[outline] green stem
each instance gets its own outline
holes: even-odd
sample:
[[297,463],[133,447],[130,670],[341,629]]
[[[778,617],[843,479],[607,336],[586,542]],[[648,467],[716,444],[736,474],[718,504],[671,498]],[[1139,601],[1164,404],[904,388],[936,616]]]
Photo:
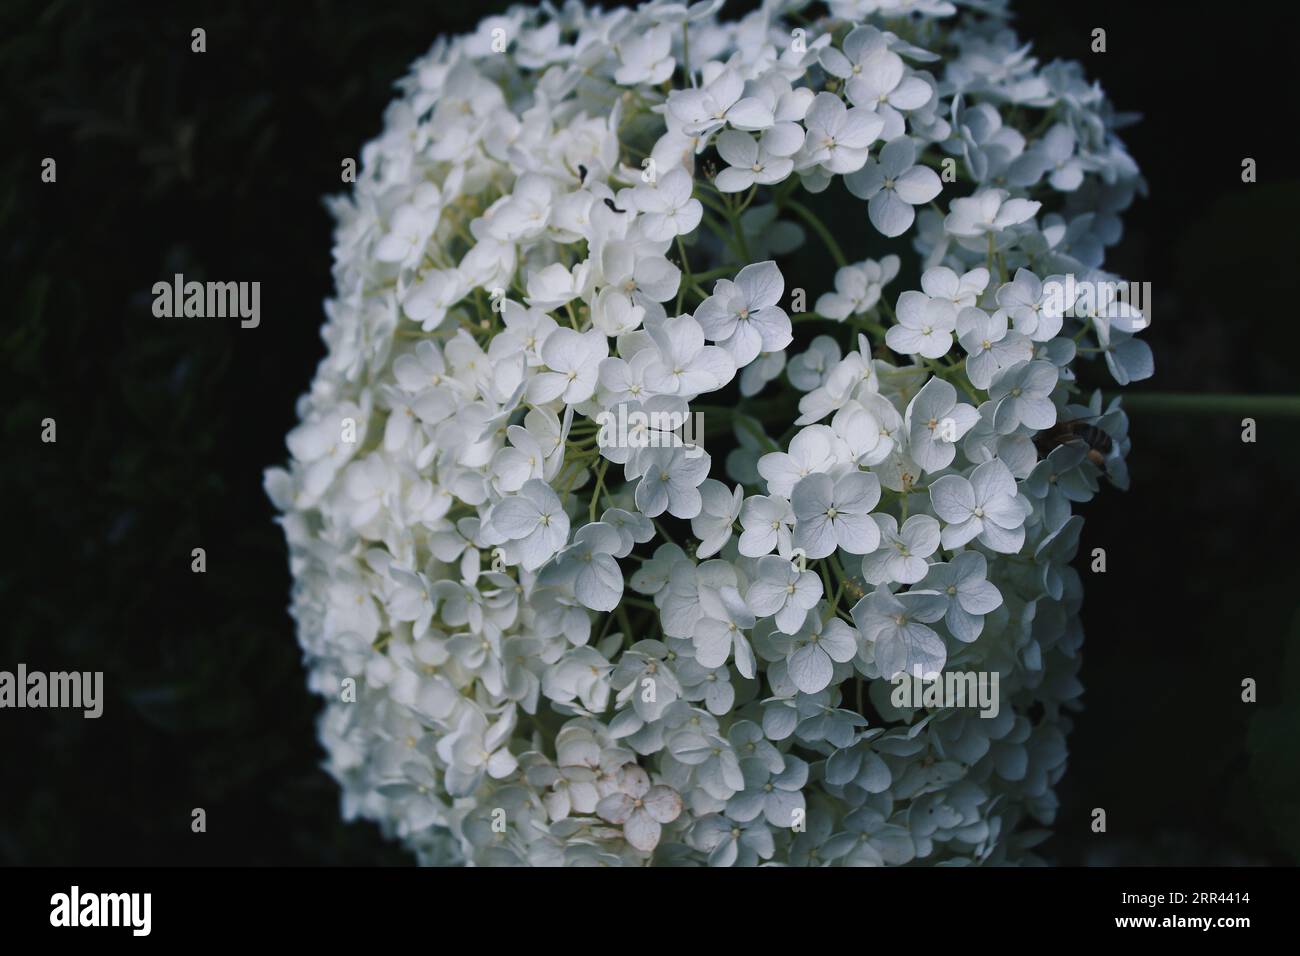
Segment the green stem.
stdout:
[[706,187],[705,183],[697,181],[693,195],[705,207],[726,219],[729,212],[726,207],[714,197],[720,195]]
[[1254,416],[1287,417],[1300,417],[1300,396],[1278,395],[1251,395],[1229,394],[1143,392],[1123,395],[1123,407],[1127,410],[1161,413],[1202,414],[1244,414]]
[[786,199],[783,204],[784,208],[788,208],[805,221],[817,234],[832,256],[838,267],[843,267],[848,264],[838,244],[828,229],[814,213],[802,204],[792,199]]
[[703,272],[694,273],[693,278],[697,283],[703,281],[724,277],[731,277],[743,267],[742,265],[733,264],[723,266]]
[[736,247],[742,260],[748,263],[752,261],[748,245],[740,219],[739,208],[730,195],[727,199],[727,216],[735,238]]
[[592,496],[589,513],[589,520],[595,523],[599,500],[603,490],[605,473],[609,463],[608,459],[602,459],[600,464],[597,469],[596,484]]
[[752,202],[756,194],[757,186],[752,186],[742,202],[736,210],[735,215],[737,219],[746,211]]
[[634,633],[631,623],[624,604],[620,602],[616,609],[616,613],[624,638],[630,638]]
[[887,299],[882,296],[877,304],[887,316],[891,322],[897,324],[898,321],[893,306],[891,306]]
[[675,540],[657,519],[652,519],[655,528],[663,538],[663,539],[672,544],[676,544]]
[[694,75],[690,68],[690,51],[688,25],[687,21],[682,23],[683,55],[683,67],[688,79],[690,86],[694,88],[696,84]]
[[681,315],[683,300],[688,287],[695,285],[695,280],[692,273],[685,245],[680,234],[676,238],[676,244],[681,260],[681,266],[683,274],[683,279],[679,284],[679,289],[674,314]]
[[875,336],[879,341],[883,342],[886,332],[885,328],[881,323],[863,317],[855,316],[850,316],[848,320],[849,325],[861,332],[865,332],[869,336]]

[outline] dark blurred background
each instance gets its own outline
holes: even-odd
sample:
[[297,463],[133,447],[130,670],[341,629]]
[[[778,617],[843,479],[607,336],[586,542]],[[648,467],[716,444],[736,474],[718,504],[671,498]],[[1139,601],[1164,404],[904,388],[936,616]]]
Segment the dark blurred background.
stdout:
[[[408,862],[373,826],[339,821],[337,786],[318,768],[315,717],[289,615],[286,549],[260,485],[263,467],[286,459],[283,439],[321,355],[321,302],[330,295],[331,224],[320,199],[341,191],[340,162],[377,133],[395,81],[440,32],[461,32],[506,4],[308,2],[145,4],[7,0],[0,9],[0,72],[6,143],[0,154],[0,256],[3,262],[3,527],[1,668],[104,670],[105,716],[89,721],[58,710],[0,712],[0,863],[358,864]],[[1240,413],[1213,415],[1134,412],[1131,492],[1107,491],[1087,508],[1082,553],[1105,547],[1109,572],[1086,575],[1085,709],[1077,720],[1049,859],[1066,864],[1291,864],[1300,859],[1300,563],[1292,557],[1300,526],[1294,481],[1300,420],[1260,417],[1257,444],[1240,442]],[[1146,114],[1124,137],[1151,184],[1106,265],[1128,279],[1153,283],[1156,378],[1133,390],[1296,393],[1298,359],[1288,339],[1300,293],[1296,240],[1300,194],[1290,141],[1295,90],[1290,38],[1271,4],[1106,2],[1019,4],[1018,27],[1042,59],[1080,58],[1120,108]],[[188,278],[262,282],[262,327],[243,331],[235,320],[180,322],[152,317],[151,284],[180,271]],[[1107,808],[1109,833],[1090,833],[1091,808]],[[57,159],[58,184],[40,183],[41,159]],[[1242,678],[1258,680],[1259,704],[1241,703]],[[191,548],[207,549],[207,574],[190,573]],[[207,53],[190,53],[190,29],[207,29]],[[43,418],[57,419],[58,444],[39,441]],[[1107,29],[1108,52],[1090,53],[1092,28]],[[206,808],[208,833],[190,833],[193,807]],[[1241,160],[1258,160],[1259,182],[1241,183]]]

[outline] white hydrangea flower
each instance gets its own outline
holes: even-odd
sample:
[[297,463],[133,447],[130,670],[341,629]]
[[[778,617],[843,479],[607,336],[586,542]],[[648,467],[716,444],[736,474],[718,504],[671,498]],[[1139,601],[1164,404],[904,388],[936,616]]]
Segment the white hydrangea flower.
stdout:
[[1019,551],[1024,539],[1023,523],[1027,515],[1020,505],[1016,480],[1004,463],[997,458],[975,467],[968,478],[957,475],[946,475],[935,480],[930,489],[930,497],[936,513],[946,523],[942,533],[943,547],[950,549],[960,547],[978,536],[981,543],[997,552],[1013,554]]
[[747,265],[738,273],[734,281],[722,279],[716,283],[713,294],[699,306],[695,316],[708,338],[718,343],[733,355],[737,367],[746,366],[762,352],[771,352],[784,349],[792,339],[790,319],[778,304],[784,292],[784,280],[774,262]]
[[872,584],[896,583],[913,584],[921,580],[929,570],[927,559],[937,551],[940,543],[940,524],[929,515],[920,514],[909,517],[900,527],[896,518],[889,514],[874,514],[873,518],[878,526],[877,547],[865,556],[862,565],[862,573],[865,580]]
[[822,92],[817,95],[805,116],[806,138],[795,164],[801,170],[817,167],[829,174],[845,174],[860,170],[867,161],[869,148],[884,128],[884,120],[869,110],[857,107],[848,108],[840,98],[830,93]]
[[741,192],[756,184],[771,185],[785,180],[793,170],[794,162],[792,157],[804,143],[804,129],[795,123],[781,123],[766,130],[757,141],[751,135],[734,130],[727,130],[720,134],[716,142],[718,153],[730,166],[718,174],[715,182],[719,191],[725,193]]
[[849,553],[862,554],[874,551],[879,541],[879,532],[869,515],[880,499],[879,477],[869,472],[853,471],[845,474],[836,482],[826,473],[811,474],[799,480],[792,492],[791,503],[796,519],[794,542],[810,558],[824,558],[835,552],[837,547]]
[[778,629],[787,634],[793,634],[802,626],[809,610],[816,606],[823,593],[822,580],[812,571],[799,571],[796,566],[778,556],[768,555],[758,559],[755,569],[756,576],[745,595],[745,602],[757,617],[772,618]]
[[880,261],[866,260],[858,264],[840,268],[835,275],[835,291],[823,294],[817,301],[816,311],[829,318],[840,319],[870,311],[880,299],[883,287],[897,276],[901,262],[897,255],[884,256]]
[[[314,689],[327,701],[319,732],[348,815],[372,818],[426,862],[492,865],[958,865],[1035,861],[1026,821],[1051,822],[1079,668],[1079,503],[1127,482],[1128,423],[1117,400],[1083,392],[1081,382],[1140,380],[1154,369],[1142,312],[1116,297],[1102,263],[1142,182],[1115,131],[1115,112],[1075,64],[1040,65],[1007,26],[1004,0],[985,0],[967,13],[946,0],[833,0],[796,50],[780,3],[730,22],[712,1],[601,11],[576,2],[489,16],[472,35],[439,41],[414,64],[347,197],[336,199],[335,291],[322,334],[328,349],[287,437],[289,463],[264,478],[290,546],[294,614]],[[953,668],[999,676],[999,712],[896,705],[893,680],[923,680]],[[1081,421],[1108,439],[1094,448],[1063,424]],[[959,162],[959,182],[939,179],[945,158]],[[849,199],[834,228],[821,219]]]
[[942,184],[937,174],[929,168],[915,164],[916,146],[910,138],[901,135],[882,147],[879,161],[869,161],[859,170],[845,177],[845,185],[853,195],[868,201],[868,215],[873,225],[886,237],[900,236],[911,227],[915,219],[914,206],[927,204],[942,192]]
[[981,238],[992,233],[999,233],[1010,227],[1029,220],[1041,207],[1041,203],[1020,198],[1011,198],[1009,193],[1002,189],[985,189],[970,197],[955,199],[951,205],[951,210],[944,222],[944,227],[950,235],[965,238]]
[[939,592],[915,589],[899,594],[894,594],[885,589],[878,588],[853,606],[853,619],[866,640],[873,645],[874,661],[883,677],[891,679],[900,673],[927,677],[941,673],[947,658],[947,650],[940,635],[927,625],[943,618],[947,611],[947,599]]
[[919,355],[924,358],[935,359],[945,356],[951,348],[957,324],[957,310],[950,301],[930,297],[923,292],[909,291],[902,294],[897,304],[898,324],[889,329],[886,336],[886,345],[900,354]]

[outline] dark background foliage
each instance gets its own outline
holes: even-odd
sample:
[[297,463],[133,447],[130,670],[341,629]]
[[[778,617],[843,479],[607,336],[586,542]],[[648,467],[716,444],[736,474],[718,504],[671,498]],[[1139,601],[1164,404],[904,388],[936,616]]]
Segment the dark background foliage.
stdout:
[[[339,164],[378,132],[393,83],[440,32],[462,32],[502,4],[299,2],[293,3],[108,4],[15,0],[0,10],[0,73],[5,113],[0,202],[5,300],[1,327],[5,558],[0,564],[1,668],[104,670],[106,705],[99,721],[57,711],[0,711],[0,863],[406,863],[372,826],[339,821],[337,788],[318,767],[315,715],[286,607],[289,583],[284,545],[261,489],[261,469],[286,457],[282,440],[323,349],[317,332],[330,288],[330,222],[320,198],[341,191]],[[1085,709],[1077,721],[1050,858],[1061,863],[1290,863],[1300,858],[1300,628],[1294,471],[1300,422],[1260,416],[1258,444],[1240,442],[1240,414],[1196,415],[1135,413],[1132,491],[1108,491],[1087,507],[1082,553],[1106,547],[1109,571],[1086,577]],[[1127,278],[1154,283],[1157,378],[1134,391],[1295,392],[1295,357],[1286,346],[1298,293],[1295,234],[1300,195],[1289,144],[1279,140],[1295,92],[1286,30],[1260,22],[1267,7],[1107,2],[1021,4],[1020,28],[1042,58],[1080,58],[1121,108],[1146,114],[1125,137],[1152,185],[1107,265]],[[177,271],[191,278],[262,282],[262,324],[154,319],[150,286]],[[1091,808],[1107,808],[1109,833],[1089,832]],[[1240,183],[1244,156],[1258,159],[1260,182]],[[190,833],[191,808],[207,809],[208,834]],[[1090,30],[1107,29],[1108,53],[1090,54]],[[58,184],[39,182],[44,156],[58,160]],[[1240,681],[1259,681],[1260,703],[1241,703]],[[190,573],[191,548],[207,549],[208,573]],[[207,29],[208,53],[190,53],[192,27]],[[40,443],[40,421],[57,419],[58,444]]]

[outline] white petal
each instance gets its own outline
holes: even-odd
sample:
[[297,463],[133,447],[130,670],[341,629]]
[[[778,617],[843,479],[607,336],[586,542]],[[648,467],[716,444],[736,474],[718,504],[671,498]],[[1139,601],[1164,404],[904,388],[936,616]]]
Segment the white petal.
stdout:
[[882,189],[871,198],[868,208],[869,217],[873,225],[886,237],[895,237],[903,234],[912,226],[915,216],[912,206],[905,202],[891,189]]
[[834,670],[830,657],[815,644],[809,643],[795,650],[788,661],[789,673],[797,688],[804,693],[816,693],[828,686],[833,676]]

